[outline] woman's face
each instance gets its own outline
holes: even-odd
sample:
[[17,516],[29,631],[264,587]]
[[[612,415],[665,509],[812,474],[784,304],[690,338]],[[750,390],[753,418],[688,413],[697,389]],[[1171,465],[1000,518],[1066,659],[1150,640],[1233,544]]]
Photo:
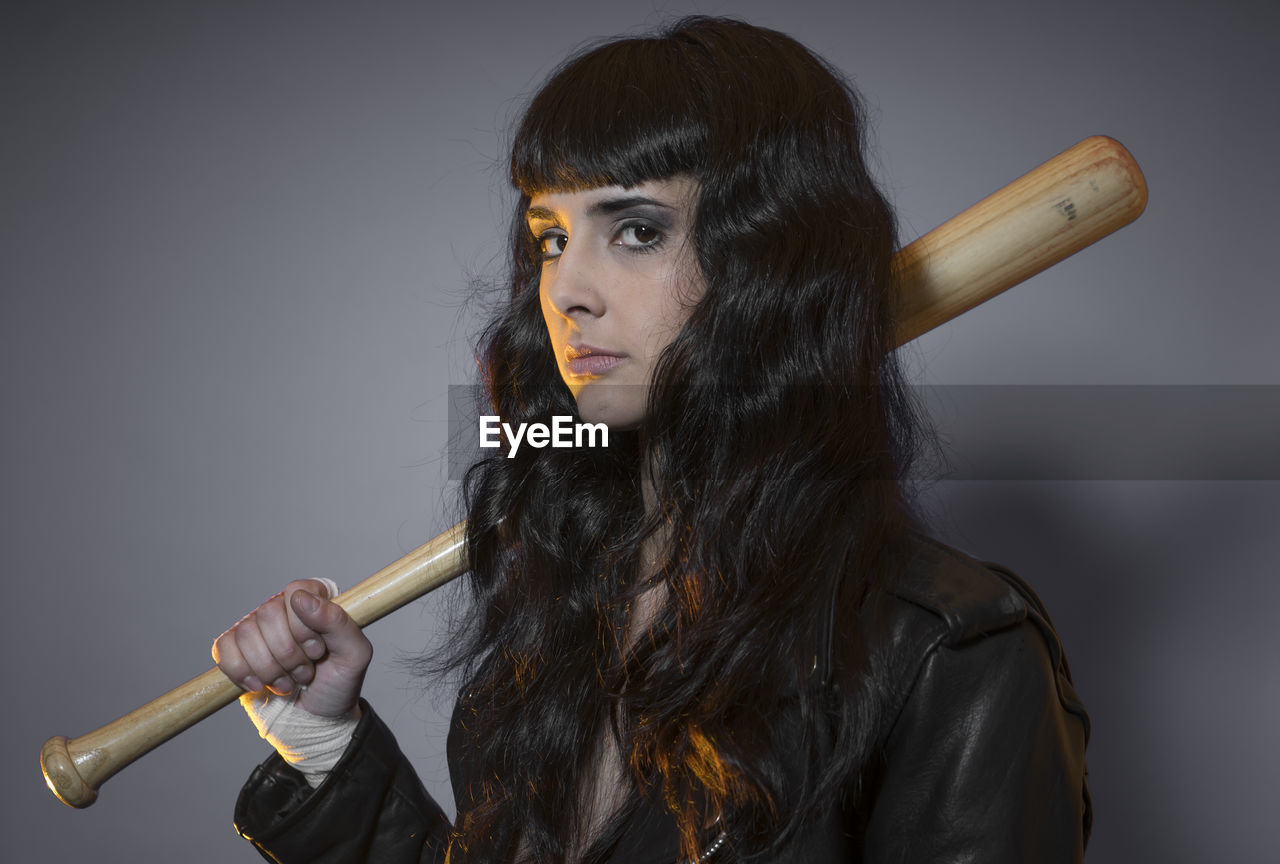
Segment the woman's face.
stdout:
[[605,422],[612,428],[633,428],[643,420],[653,371],[660,353],[673,339],[704,290],[689,235],[698,185],[690,178],[677,177],[629,187],[600,187],[578,192],[552,192],[535,195],[529,203],[528,223],[542,257],[540,303],[560,373],[576,400],[581,418],[587,422]]

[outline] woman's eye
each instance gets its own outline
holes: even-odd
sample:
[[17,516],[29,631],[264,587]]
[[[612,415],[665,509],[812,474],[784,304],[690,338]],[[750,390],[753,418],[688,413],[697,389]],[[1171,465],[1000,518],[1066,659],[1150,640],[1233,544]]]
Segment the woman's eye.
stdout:
[[643,223],[630,223],[622,226],[616,236],[615,245],[645,249],[656,247],[662,239],[662,234],[656,227]]
[[547,233],[537,239],[539,253],[544,261],[558,258],[564,251],[567,245],[568,239],[566,235],[558,233]]

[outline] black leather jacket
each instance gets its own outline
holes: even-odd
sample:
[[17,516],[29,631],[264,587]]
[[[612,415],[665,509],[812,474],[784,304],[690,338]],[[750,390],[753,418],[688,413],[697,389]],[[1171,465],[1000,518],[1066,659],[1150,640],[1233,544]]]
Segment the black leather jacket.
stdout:
[[[1075,692],[1062,646],[1037,595],[1017,576],[999,565],[983,563],[921,535],[903,579],[862,623],[890,648],[882,685],[902,695],[881,736],[884,758],[864,768],[860,795],[841,801],[824,824],[808,829],[788,851],[785,860],[817,864],[865,862],[1074,862],[1082,860],[1092,821],[1085,757],[1090,722]],[[299,774],[274,754],[254,770],[240,794],[235,811],[236,828],[271,861],[319,864],[346,862],[443,862],[450,826],[446,816],[425,791],[385,725],[364,702],[362,718],[346,754],[320,787],[312,791]],[[613,851],[609,864],[673,864],[679,859],[674,823],[658,806],[636,812]],[[460,810],[466,806],[471,773],[455,727],[448,746],[451,781]],[[730,858],[726,845],[704,851],[703,861],[714,864]],[[825,638],[838,637],[838,622]]]

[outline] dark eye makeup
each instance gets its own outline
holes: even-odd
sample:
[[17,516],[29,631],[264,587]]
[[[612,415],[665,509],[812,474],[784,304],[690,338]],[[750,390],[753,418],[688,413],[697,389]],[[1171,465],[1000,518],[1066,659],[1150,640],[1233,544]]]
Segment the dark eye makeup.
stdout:
[[611,244],[624,247],[636,253],[646,253],[654,251],[660,247],[666,238],[666,234],[664,230],[647,220],[630,219],[624,222],[615,231]]
[[[588,224],[599,219],[612,217],[610,226],[600,228],[609,232],[609,244],[635,254],[647,254],[658,250],[664,245],[671,231],[668,217],[673,216],[677,208],[656,199],[639,196],[628,196],[597,201],[588,208],[586,214]],[[558,258],[565,250],[569,241],[569,235],[560,222],[556,210],[534,205],[527,212],[533,255],[544,263]]]

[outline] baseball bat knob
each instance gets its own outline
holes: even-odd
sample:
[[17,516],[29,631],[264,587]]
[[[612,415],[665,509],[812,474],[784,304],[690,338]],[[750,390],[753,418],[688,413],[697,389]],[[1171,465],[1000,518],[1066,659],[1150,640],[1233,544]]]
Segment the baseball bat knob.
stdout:
[[79,771],[77,765],[68,748],[68,739],[63,736],[54,736],[44,743],[41,752],[41,765],[46,783],[51,791],[62,801],[70,806],[80,809],[90,806],[97,798],[97,790],[83,779]]

